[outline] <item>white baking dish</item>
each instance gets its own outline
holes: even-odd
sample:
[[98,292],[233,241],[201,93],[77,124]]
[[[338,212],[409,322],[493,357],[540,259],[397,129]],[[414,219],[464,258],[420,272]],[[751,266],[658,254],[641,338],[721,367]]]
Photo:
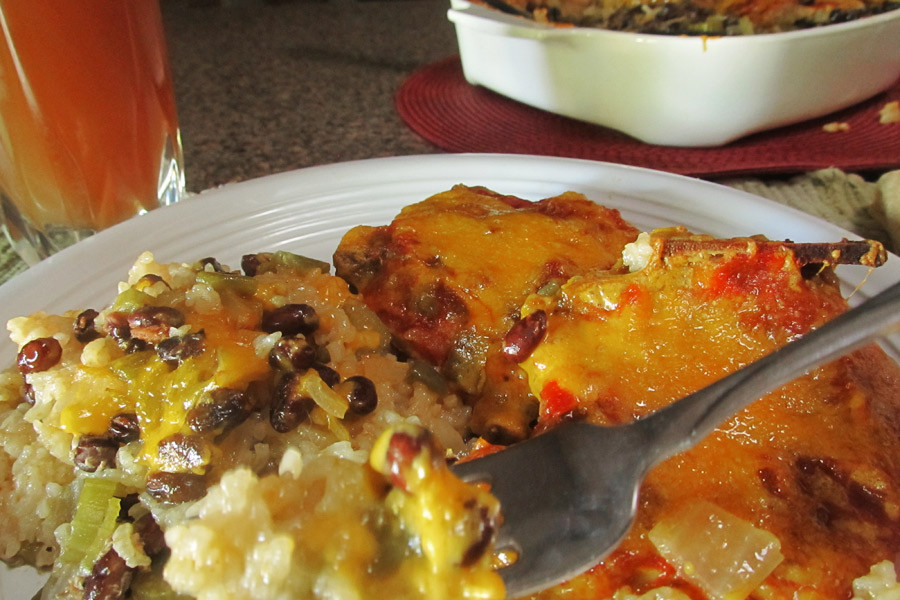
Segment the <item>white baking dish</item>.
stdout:
[[724,37],[688,37],[630,33],[593,28],[549,26],[461,0],[452,0],[448,16],[455,25],[462,64],[467,81],[541,109],[619,130],[647,143],[671,146],[696,147],[721,145],[751,133],[817,117],[860,102],[888,88],[900,75],[900,10],[845,23],[791,32]]

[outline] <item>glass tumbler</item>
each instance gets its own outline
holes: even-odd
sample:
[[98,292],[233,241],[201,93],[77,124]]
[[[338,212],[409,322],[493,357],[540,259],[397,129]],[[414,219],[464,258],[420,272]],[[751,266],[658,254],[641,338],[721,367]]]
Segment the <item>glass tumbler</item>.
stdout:
[[184,192],[183,159],[172,82],[158,0],[0,0],[0,217],[0,225],[13,247],[27,264],[32,264],[83,238],[133,216],[179,200]]

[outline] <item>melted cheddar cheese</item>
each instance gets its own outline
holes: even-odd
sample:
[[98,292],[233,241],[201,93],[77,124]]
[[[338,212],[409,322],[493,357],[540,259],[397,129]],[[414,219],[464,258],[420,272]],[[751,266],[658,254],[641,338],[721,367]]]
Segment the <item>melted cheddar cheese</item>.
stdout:
[[460,185],[403,209],[390,225],[379,227],[361,226],[348,231],[334,254],[336,273],[358,288],[367,305],[387,324],[406,351],[434,365],[475,403],[472,428],[497,442],[524,438],[534,417],[534,405],[519,374],[499,357],[503,336],[517,316],[520,305],[529,294],[546,287],[560,284],[575,274],[610,268],[617,262],[624,246],[635,239],[639,231],[622,219],[618,211],[600,206],[573,192],[534,202],[485,190]]
[[[900,370],[877,346],[871,346],[817,369],[757,401],[724,424],[694,449],[669,459],[651,472],[641,490],[637,523],[621,547],[603,563],[571,583],[537,596],[547,599],[594,599],[624,587],[639,594],[660,587],[671,587],[696,598],[708,597],[703,581],[691,576],[690,561],[674,562],[651,542],[650,532],[672,515],[701,501],[776,538],[785,559],[749,593],[751,598],[847,598],[852,580],[880,561],[893,558],[900,543],[900,393]],[[766,354],[847,309],[829,268],[810,278],[804,276],[791,250],[747,238],[701,250],[667,254],[664,250],[667,237],[706,239],[677,230],[662,232],[651,239],[645,266],[631,273],[576,277],[565,284],[556,295],[532,295],[522,309],[523,316],[541,309],[547,313],[545,336],[521,365],[541,406],[538,431],[568,419],[585,419],[603,425],[628,422],[648,414]],[[688,535],[706,557],[722,555],[700,525]],[[729,543],[742,544],[743,534]]]

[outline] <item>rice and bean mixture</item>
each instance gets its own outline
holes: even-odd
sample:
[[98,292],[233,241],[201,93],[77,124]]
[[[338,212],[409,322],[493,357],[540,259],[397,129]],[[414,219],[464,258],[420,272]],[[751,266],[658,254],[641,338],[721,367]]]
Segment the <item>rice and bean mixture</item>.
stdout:
[[8,330],[20,350],[15,367],[0,374],[0,555],[9,564],[28,564],[52,571],[43,598],[451,598],[503,598],[503,583],[491,566],[491,547],[499,506],[489,494],[452,476],[446,465],[448,454],[462,451],[469,410],[426,365],[397,357],[385,328],[325,263],[282,252],[244,256],[240,272],[207,258],[195,264],[158,264],[149,252],[140,256],[110,306],[55,315],[40,313],[11,320]]

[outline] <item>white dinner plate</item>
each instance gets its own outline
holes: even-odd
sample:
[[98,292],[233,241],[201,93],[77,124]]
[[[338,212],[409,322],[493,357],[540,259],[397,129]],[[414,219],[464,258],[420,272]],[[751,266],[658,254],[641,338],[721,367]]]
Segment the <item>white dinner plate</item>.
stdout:
[[[117,283],[125,279],[128,269],[142,251],[151,250],[159,262],[194,262],[209,255],[236,269],[243,254],[282,249],[329,261],[343,233],[357,224],[386,225],[402,207],[459,184],[486,186],[496,191],[536,200],[570,190],[581,192],[598,203],[621,210],[623,217],[642,230],[681,223],[695,232],[724,237],[763,234],[772,239],[790,239],[797,242],[820,242],[859,237],[810,215],[740,191],[700,180],[639,168],[581,160],[520,155],[482,155],[462,154],[382,158],[309,168],[225,186],[196,195],[180,203],[148,213],[104,231],[40,263],[0,286],[0,322],[40,310],[53,312],[87,308],[100,309],[117,295]],[[872,272],[862,267],[841,267],[837,271],[848,294],[864,279],[866,284],[852,296],[855,303],[900,279],[900,260],[893,255],[886,265]],[[41,583],[29,569],[0,570],[0,600],[29,600]],[[0,361],[11,365],[16,348],[4,335],[0,341]],[[885,342],[885,349],[900,358],[900,335]]]

